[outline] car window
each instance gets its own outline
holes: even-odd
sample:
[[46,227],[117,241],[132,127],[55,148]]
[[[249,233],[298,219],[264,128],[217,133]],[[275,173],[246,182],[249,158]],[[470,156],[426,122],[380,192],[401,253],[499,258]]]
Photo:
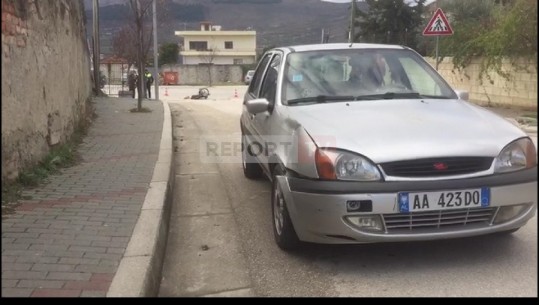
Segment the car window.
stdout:
[[260,97],[265,98],[270,102],[270,109],[272,109],[275,102],[276,93],[277,89],[277,83],[281,62],[282,57],[280,54],[276,54],[272,59],[269,66],[262,84],[262,87],[260,93]]
[[442,94],[440,86],[437,83],[429,74],[426,70],[421,68],[421,67],[416,61],[411,58],[398,58],[410,80],[411,84],[413,90],[418,92],[423,95],[438,95]]
[[248,89],[248,92],[255,97],[257,97],[259,88],[262,81],[263,75],[270,59],[272,54],[268,53],[264,55],[264,56],[259,63],[259,64],[255,70],[255,72],[251,81],[251,83]]
[[420,98],[456,98],[454,92],[438,73],[415,52],[405,49],[349,49],[347,50],[320,50],[290,53],[286,59],[281,96],[283,104],[287,104],[287,101],[300,99],[308,101],[320,96],[333,97],[335,101],[342,100],[334,97],[351,96],[358,100],[367,96],[371,99],[388,99],[387,92],[395,96],[404,96]]

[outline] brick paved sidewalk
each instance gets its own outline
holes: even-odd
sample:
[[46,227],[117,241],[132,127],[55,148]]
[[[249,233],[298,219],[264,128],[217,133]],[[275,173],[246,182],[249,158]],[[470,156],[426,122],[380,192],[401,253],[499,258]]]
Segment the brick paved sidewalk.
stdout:
[[12,215],[2,218],[2,297],[17,296],[105,296],[125,250],[135,225],[151,179],[158,155],[163,123],[163,105],[159,102],[145,100],[142,105],[151,109],[152,113],[130,113],[129,110],[137,104],[133,99],[111,98],[96,98],[95,103],[97,117],[80,147],[79,151],[83,159],[81,163],[71,168],[63,170],[61,174],[49,177],[50,182],[35,189],[25,191],[23,195],[31,200],[23,200]]

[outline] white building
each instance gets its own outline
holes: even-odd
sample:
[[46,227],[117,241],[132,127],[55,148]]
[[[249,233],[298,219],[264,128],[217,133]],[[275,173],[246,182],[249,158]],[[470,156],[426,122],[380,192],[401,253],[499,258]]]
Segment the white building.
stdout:
[[225,31],[221,30],[221,26],[212,25],[208,22],[202,22],[200,31],[175,31],[175,35],[183,38],[183,44],[180,48],[180,55],[183,59],[183,64],[189,65],[204,64],[226,65],[251,64],[256,63],[256,31]]

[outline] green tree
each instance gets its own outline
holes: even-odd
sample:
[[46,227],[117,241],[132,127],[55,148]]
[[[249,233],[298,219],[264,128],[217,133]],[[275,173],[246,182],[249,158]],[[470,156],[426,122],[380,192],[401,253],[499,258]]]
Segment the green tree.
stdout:
[[179,51],[179,47],[177,43],[165,43],[160,46],[159,51],[159,55],[158,62],[159,66],[161,66],[165,64],[173,64],[177,63],[178,59]]
[[453,63],[456,69],[466,68],[474,58],[481,58],[480,81],[485,77],[490,80],[490,73],[494,72],[506,78],[510,77],[502,69],[503,60],[508,60],[517,69],[526,70],[531,66],[537,70],[537,0],[482,0],[476,1],[454,0],[443,7],[444,11],[450,15],[453,29],[455,34],[442,40],[440,48],[444,55],[453,57]]
[[[454,54],[454,50],[462,49],[462,43],[470,40],[477,36],[478,33],[484,31],[491,26],[492,15],[496,0],[476,0],[472,1],[460,0],[446,0],[440,2],[440,6],[446,15],[454,32],[452,36],[444,36],[440,38],[440,49],[441,61],[445,55]],[[419,39],[419,49],[420,53],[426,56],[434,56],[435,52],[435,46],[436,38],[432,36],[424,36]],[[421,28],[425,29],[432,16],[428,15],[423,20]]]
[[356,31],[355,41],[363,42],[396,44],[408,46],[416,50],[418,39],[421,30],[420,26],[422,22],[422,16],[425,0],[415,0],[415,5],[409,5],[403,0],[365,0],[369,8],[367,12],[359,10],[355,13],[357,17],[354,25],[360,29]]

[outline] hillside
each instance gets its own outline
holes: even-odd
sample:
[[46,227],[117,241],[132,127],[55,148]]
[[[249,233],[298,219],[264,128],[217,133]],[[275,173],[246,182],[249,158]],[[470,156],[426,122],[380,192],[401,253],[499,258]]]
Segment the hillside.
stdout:
[[330,41],[346,41],[346,35],[348,20],[348,5],[327,3],[316,0],[283,0],[279,3],[265,4],[244,3],[240,4],[225,4],[215,3],[210,7],[208,19],[227,28],[243,29],[250,27],[257,31],[259,47],[320,42],[322,27],[330,32]]
[[[198,30],[200,21],[210,21],[217,25],[221,25],[224,30],[241,30],[249,28],[257,30],[257,45],[259,49],[269,46],[310,43],[320,43],[322,27],[329,31],[330,42],[337,42],[346,41],[349,10],[349,5],[323,2],[318,0],[170,0],[163,6],[159,7],[162,18],[159,28],[159,42],[177,41],[173,31],[182,30]],[[130,12],[126,6],[127,0],[100,0],[101,8],[100,24],[103,37],[103,46],[107,47],[107,42],[117,29],[126,22],[125,18]],[[91,32],[91,9],[92,0],[85,0],[89,32]],[[364,2],[359,2],[359,6],[364,6]]]

